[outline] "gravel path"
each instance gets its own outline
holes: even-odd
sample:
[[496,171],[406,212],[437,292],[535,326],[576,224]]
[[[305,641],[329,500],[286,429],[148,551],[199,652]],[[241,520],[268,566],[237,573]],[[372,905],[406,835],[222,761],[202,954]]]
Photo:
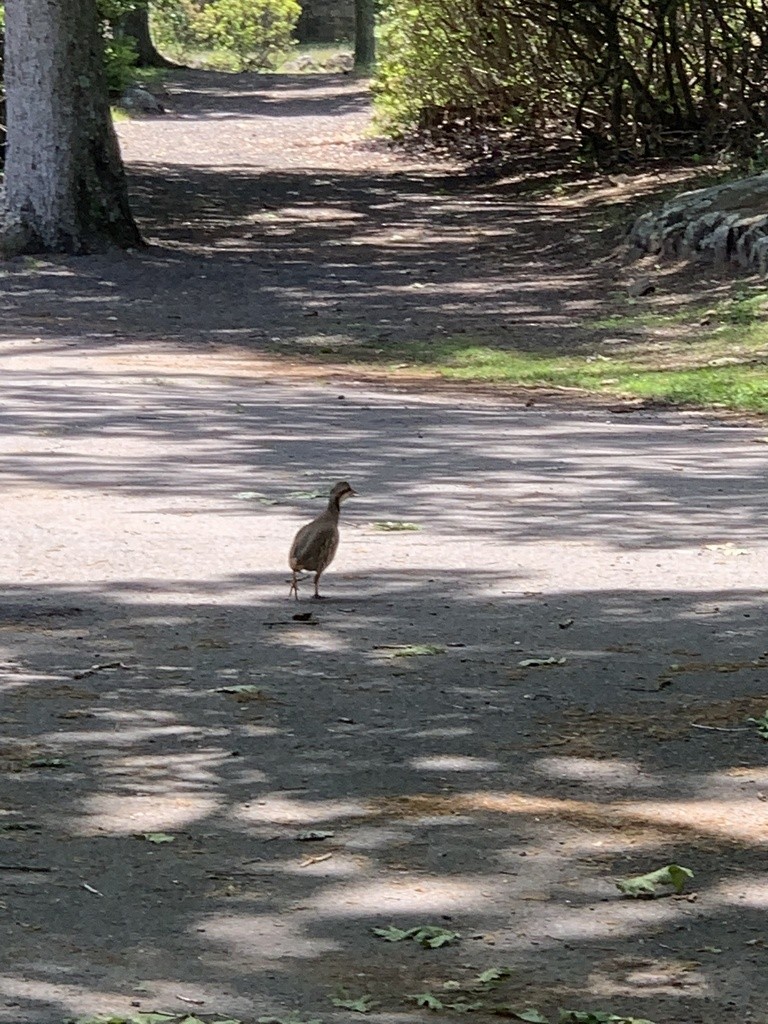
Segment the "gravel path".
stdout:
[[[173,87],[172,118],[120,126],[145,222],[168,215],[147,254],[10,265],[3,280],[1,582],[0,897],[0,1022],[52,1024],[83,1014],[165,1011],[349,1023],[358,1016],[330,999],[373,997],[369,1019],[385,1024],[427,1020],[410,996],[425,992],[458,1005],[481,1001],[475,1020],[525,1007],[606,1010],[669,1024],[767,1022],[764,920],[767,905],[768,779],[765,742],[746,720],[768,710],[766,451],[762,431],[695,415],[576,407],[556,401],[376,385],[272,361],[258,347],[261,334],[303,344],[338,344],[385,318],[401,339],[429,326],[539,333],[568,330],[568,312],[588,302],[589,281],[565,229],[545,271],[521,249],[543,210],[536,201],[514,200],[521,237],[492,275],[507,214],[447,175],[356,143],[369,118],[360,84],[345,79],[289,80],[185,74]],[[322,507],[313,495],[344,476],[361,494],[344,508],[341,549],[325,580],[326,602],[289,602],[286,554],[294,529]],[[673,862],[696,872],[682,896],[643,901],[621,898],[614,881]],[[462,936],[440,950],[380,940],[372,927],[438,925]],[[475,979],[492,966],[509,970],[494,988]],[[417,531],[382,532],[380,521],[411,521]],[[460,242],[495,222],[477,252]],[[410,266],[425,289],[397,281]],[[384,233],[415,232],[386,249]]]

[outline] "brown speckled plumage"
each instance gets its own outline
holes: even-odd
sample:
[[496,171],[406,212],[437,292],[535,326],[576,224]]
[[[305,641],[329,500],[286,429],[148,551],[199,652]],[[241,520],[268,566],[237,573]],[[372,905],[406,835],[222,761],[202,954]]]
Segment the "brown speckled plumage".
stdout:
[[334,558],[339,543],[339,534],[338,525],[341,501],[356,493],[349,483],[343,481],[334,485],[330,493],[328,505],[325,511],[298,531],[293,541],[289,555],[289,565],[293,572],[293,577],[290,590],[298,601],[298,573],[302,571],[315,572],[315,598],[321,598],[318,589],[320,576]]

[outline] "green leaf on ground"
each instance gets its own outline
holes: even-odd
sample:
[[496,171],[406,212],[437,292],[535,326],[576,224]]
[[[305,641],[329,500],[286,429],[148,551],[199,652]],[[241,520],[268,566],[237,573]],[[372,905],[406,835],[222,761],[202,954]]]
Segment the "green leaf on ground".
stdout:
[[757,731],[760,737],[765,740],[768,740],[768,709],[766,712],[760,719],[752,718],[748,718],[747,722],[756,726]]
[[235,494],[234,497],[239,500],[254,500],[265,505],[278,505],[280,502],[276,499],[265,496],[259,492],[249,491],[243,491]]
[[406,930],[400,929],[394,926],[390,926],[386,928],[376,928],[372,929],[373,934],[389,942],[397,942],[406,940],[412,938],[416,930],[413,928]]
[[510,976],[510,969],[505,967],[492,967],[482,972],[476,979],[477,984],[491,984]]
[[334,997],[331,1001],[335,1006],[364,1014],[369,1012],[379,1004],[368,994],[355,998],[342,998]]
[[527,1022],[530,1024],[549,1024],[549,1019],[542,1014],[535,1008],[527,1008],[520,1011],[512,1011],[512,1016],[516,1019]]
[[440,1011],[444,1009],[445,1005],[440,999],[430,992],[424,992],[407,996],[408,999],[416,1003],[417,1006],[429,1009],[435,1011]]
[[522,668],[535,667],[542,667],[560,665],[566,664],[567,658],[550,656],[546,658],[531,658],[522,660],[518,662],[518,667]]
[[390,658],[408,657],[431,656],[444,653],[444,649],[441,645],[420,644],[415,645],[405,645],[401,647],[397,647],[387,652],[386,656]]
[[670,865],[644,875],[617,880],[616,886],[625,895],[637,898],[646,898],[661,895],[658,887],[671,886],[678,895],[682,892],[687,880],[694,877],[693,870],[674,864]]
[[163,832],[149,832],[147,833],[143,833],[141,837],[147,841],[154,844],[174,843],[176,837]]
[[387,532],[421,531],[421,525],[412,522],[392,520],[386,520],[384,521],[377,521],[372,524],[374,529]]
[[431,948],[435,949],[456,942],[460,937],[459,933],[437,926],[423,926],[415,929],[412,939],[426,948]]
[[405,930],[390,926],[386,928],[376,928],[372,929],[373,934],[390,942],[397,942],[407,940],[412,940],[427,948],[439,948],[457,941],[460,937],[459,933],[437,926],[419,926]]

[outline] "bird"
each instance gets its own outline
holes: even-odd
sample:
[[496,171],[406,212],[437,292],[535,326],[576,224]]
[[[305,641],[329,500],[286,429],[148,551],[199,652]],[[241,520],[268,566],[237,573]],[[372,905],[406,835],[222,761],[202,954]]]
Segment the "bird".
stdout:
[[289,554],[289,564],[293,573],[293,577],[289,594],[293,593],[298,601],[298,572],[303,571],[315,572],[314,599],[321,599],[318,588],[321,575],[334,558],[339,543],[339,532],[338,525],[341,501],[358,494],[347,481],[339,481],[331,489],[326,510],[310,522],[301,527],[295,536]]

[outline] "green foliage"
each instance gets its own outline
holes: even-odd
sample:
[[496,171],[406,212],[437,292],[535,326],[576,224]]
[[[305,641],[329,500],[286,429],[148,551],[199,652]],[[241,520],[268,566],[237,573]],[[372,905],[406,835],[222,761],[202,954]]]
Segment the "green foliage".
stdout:
[[301,12],[298,0],[213,0],[200,11],[196,20],[197,30],[202,38],[232,53],[236,58],[241,70],[264,69],[274,67],[280,57],[291,47],[291,37]]
[[[460,938],[460,934],[439,926],[426,925],[411,928],[406,930],[391,926],[384,928],[376,928],[372,930],[373,934],[389,942],[397,942],[411,940],[427,948],[436,949],[456,942]],[[423,653],[435,653],[431,650]]]
[[153,38],[160,49],[180,58],[191,51],[206,44],[205,34],[199,20],[202,7],[200,0],[155,0],[150,9],[150,21]]
[[675,864],[671,864],[662,868],[644,875],[618,880],[616,884],[618,889],[624,894],[636,898],[659,896],[659,887],[672,887],[675,893],[679,894],[683,891],[686,881],[694,876],[693,870]]
[[137,57],[137,52],[134,42],[129,38],[117,36],[105,39],[105,64],[109,93],[116,95],[121,94],[130,83],[134,73]]
[[755,725],[758,733],[761,738],[768,741],[768,711],[760,718],[758,719],[751,717],[747,720],[749,724]]
[[599,162],[636,155],[649,156],[682,151],[698,155],[724,150],[762,160],[768,128],[768,23],[753,0],[623,0],[619,3],[575,3],[571,0],[419,0],[389,0],[383,11],[376,87],[381,121],[393,133],[417,126],[430,129],[468,124],[516,125],[532,134],[544,131],[577,140]]

